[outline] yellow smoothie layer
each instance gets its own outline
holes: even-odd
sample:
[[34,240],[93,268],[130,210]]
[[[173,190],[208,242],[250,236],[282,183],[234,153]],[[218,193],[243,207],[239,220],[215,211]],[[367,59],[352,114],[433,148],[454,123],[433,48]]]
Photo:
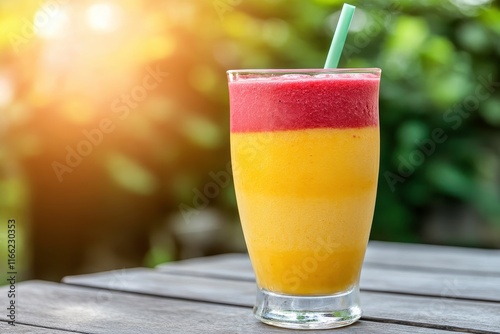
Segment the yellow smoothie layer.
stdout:
[[352,287],[358,280],[373,216],[378,175],[379,155],[379,130],[375,127],[348,129],[314,129],[250,133],[231,133],[231,149],[234,178],[240,217],[248,249],[259,286],[272,292],[300,295],[315,295],[330,294],[345,291]]

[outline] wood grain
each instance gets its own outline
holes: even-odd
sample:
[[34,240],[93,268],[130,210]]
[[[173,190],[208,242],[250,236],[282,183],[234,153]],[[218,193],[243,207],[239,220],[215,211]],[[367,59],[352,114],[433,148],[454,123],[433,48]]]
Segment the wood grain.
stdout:
[[192,300],[201,300],[215,303],[249,307],[252,306],[255,298],[256,284],[252,282],[236,281],[231,281],[208,277],[196,277],[172,275],[145,268],[136,268],[130,269],[85,275],[75,276],[70,276],[63,278],[63,283],[120,291],[124,291],[159,296],[171,297]]
[[467,300],[490,301],[500,302],[500,276],[486,276],[467,274],[458,275],[447,272],[432,272],[413,270],[408,270],[389,268],[384,269],[382,268],[365,266],[362,271],[360,286],[362,290],[369,291],[388,292],[404,294],[409,294]]
[[54,334],[85,333],[83,332],[71,332],[63,330],[50,329],[33,326],[20,324],[18,323],[14,326],[9,325],[5,322],[1,321],[0,324],[0,333],[31,334]]
[[[365,266],[373,267],[403,269],[411,269],[419,271],[443,272],[458,275],[500,276],[500,250],[494,250],[471,248],[415,244],[409,244],[374,241],[370,241],[367,250],[365,258]],[[248,263],[240,263],[238,259],[238,255],[231,254],[227,255],[222,255],[227,262],[227,269],[231,268],[231,272],[225,272],[224,276],[233,275],[238,278],[243,276],[238,274],[240,271],[245,273],[245,278],[248,278],[251,270]],[[204,263],[204,259],[191,259],[180,262],[181,266],[185,264],[196,264],[207,273],[210,269],[210,264]],[[159,265],[158,267],[161,271],[166,265]],[[207,257],[208,260],[213,257]]]
[[[448,272],[421,271],[415,268],[407,268],[391,267],[383,268],[376,266],[364,265],[362,272],[360,286],[362,290],[411,294],[461,299],[492,301],[500,301],[500,277],[478,274],[471,274],[463,272],[459,275]],[[244,254],[225,254],[217,256],[187,260],[159,266],[158,271],[174,274],[191,276],[232,279],[253,282],[255,278],[248,256]]]
[[[23,296],[20,305],[20,314],[23,314],[23,321],[30,324],[52,328],[63,328],[67,330],[92,334],[145,334],[180,333],[184,334],[215,333],[243,333],[247,334],[276,333],[297,333],[262,324],[253,317],[249,308],[234,307],[181,300],[154,297],[118,292],[112,292],[47,282],[30,281],[18,284]],[[378,334],[414,333],[419,334],[437,333],[433,329],[395,324],[390,324],[368,321],[360,321],[353,325],[342,329],[342,333],[353,334],[371,333]],[[308,333],[324,334],[326,331],[308,331]],[[451,334],[451,331],[439,331],[440,334]],[[6,292],[5,288],[0,288],[0,294]],[[55,331],[51,333],[59,334]]]
[[217,277],[230,279],[251,281],[255,281],[255,277],[248,254],[236,253],[228,253],[230,254],[225,254],[191,259],[163,264],[156,267],[160,271],[175,274],[182,274],[192,276],[212,277],[217,278]]
[[408,269],[415,269],[436,272],[447,272],[457,274],[467,273],[468,274],[476,274],[494,276],[500,276],[500,250],[493,250],[470,248],[428,245],[414,244],[392,243],[375,241],[371,241],[368,246],[365,258],[365,264],[374,265],[381,267],[394,267]]
[[[425,297],[366,291],[361,294],[364,307],[364,319],[382,321],[386,319],[403,324],[422,324],[435,328],[450,328],[473,331],[494,332],[500,329],[500,303],[457,300],[447,298]],[[188,280],[186,276],[177,276],[146,269],[138,270],[122,270],[120,274],[124,283],[117,290],[111,282],[116,279],[116,273],[110,272],[90,275],[66,277],[64,283],[124,291],[144,293],[161,296],[222,303],[228,305],[228,295],[232,298],[234,305],[251,307],[255,301],[252,292],[255,288],[255,284],[251,282],[215,279],[211,278],[197,277],[193,280]],[[194,283],[198,287],[193,287]]]

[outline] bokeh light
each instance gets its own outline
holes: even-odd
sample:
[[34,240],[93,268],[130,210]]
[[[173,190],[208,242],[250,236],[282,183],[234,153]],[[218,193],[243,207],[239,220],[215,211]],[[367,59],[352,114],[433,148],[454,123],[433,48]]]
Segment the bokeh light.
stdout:
[[106,2],[104,3],[97,3],[92,5],[87,9],[86,14],[86,18],[87,22],[91,28],[99,32],[110,32],[114,31],[119,28],[122,19],[121,14],[121,8],[117,5],[113,3]]
[[0,108],[5,107],[11,103],[14,95],[14,89],[13,84],[11,80],[7,75],[3,74],[0,73]]
[[54,7],[53,3],[50,5],[42,5],[37,11],[34,16],[33,25],[35,32],[39,37],[46,39],[55,39],[65,37],[71,27],[69,15],[65,7],[61,5]]

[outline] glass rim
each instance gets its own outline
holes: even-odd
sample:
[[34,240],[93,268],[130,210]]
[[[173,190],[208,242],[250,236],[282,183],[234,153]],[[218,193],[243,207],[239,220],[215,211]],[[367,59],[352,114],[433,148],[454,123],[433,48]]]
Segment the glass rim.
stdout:
[[322,68],[310,68],[308,69],[248,69],[228,70],[226,71],[227,75],[236,75],[259,74],[263,75],[268,74],[274,74],[278,75],[283,74],[338,74],[359,73],[363,73],[380,75],[382,70],[379,68],[330,68],[326,69]]

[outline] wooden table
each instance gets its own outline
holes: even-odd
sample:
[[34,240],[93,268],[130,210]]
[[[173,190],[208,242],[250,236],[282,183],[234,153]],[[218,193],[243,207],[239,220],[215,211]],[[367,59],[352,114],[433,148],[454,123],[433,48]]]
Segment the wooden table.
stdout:
[[[251,310],[254,300],[255,286],[253,273],[247,256],[243,254],[228,254],[164,264],[155,269],[137,268],[85,275],[67,277],[60,283],[37,281],[22,282],[17,285],[16,327],[11,327],[6,321],[7,286],[0,289],[0,305],[1,311],[0,333],[41,333],[53,334],[76,333],[180,333],[290,333],[298,331],[280,329],[265,325],[254,319]],[[474,333],[500,333],[500,250],[484,250],[422,245],[371,242],[368,249],[361,279],[361,296],[364,315],[356,324],[341,329],[331,330],[340,333],[429,333],[446,334],[459,332]],[[322,330],[309,332],[326,333]]]

